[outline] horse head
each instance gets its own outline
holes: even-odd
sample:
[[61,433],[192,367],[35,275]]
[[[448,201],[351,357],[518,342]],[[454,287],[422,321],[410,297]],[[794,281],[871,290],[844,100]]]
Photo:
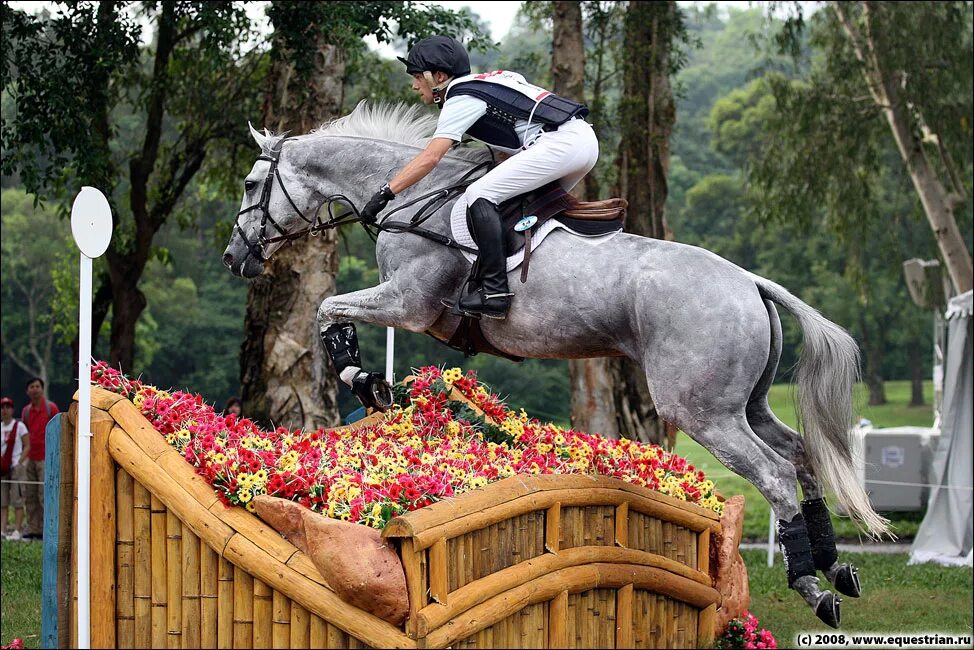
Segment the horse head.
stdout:
[[307,152],[302,151],[295,139],[256,130],[253,126],[248,124],[251,134],[261,149],[261,153],[244,182],[244,192],[228,245],[223,256],[224,265],[235,275],[251,278],[260,274],[266,261],[288,240],[314,224],[322,199],[320,184],[313,174],[307,173]]

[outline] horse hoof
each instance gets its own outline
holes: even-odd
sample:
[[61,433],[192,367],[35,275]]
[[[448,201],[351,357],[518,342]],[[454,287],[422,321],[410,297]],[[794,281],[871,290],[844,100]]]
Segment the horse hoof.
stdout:
[[361,372],[353,379],[352,386],[353,392],[363,405],[368,408],[373,408],[383,412],[391,408],[393,401],[393,396],[391,387],[385,379],[376,373],[367,373]]
[[832,584],[838,592],[847,596],[857,598],[861,596],[861,586],[857,570],[854,566],[847,564],[834,566],[827,576]]
[[822,595],[815,609],[816,616],[822,621],[833,628],[838,628],[841,620],[840,608],[841,598],[835,595],[830,592],[826,591]]

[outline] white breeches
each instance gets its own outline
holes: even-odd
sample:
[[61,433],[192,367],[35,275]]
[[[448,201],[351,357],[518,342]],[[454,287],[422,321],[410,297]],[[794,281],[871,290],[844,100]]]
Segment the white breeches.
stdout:
[[478,199],[484,198],[497,205],[509,199],[557,180],[565,191],[570,191],[596,164],[599,154],[599,145],[592,126],[580,118],[561,124],[557,131],[542,132],[531,146],[504,161],[468,187],[464,195],[468,206]]

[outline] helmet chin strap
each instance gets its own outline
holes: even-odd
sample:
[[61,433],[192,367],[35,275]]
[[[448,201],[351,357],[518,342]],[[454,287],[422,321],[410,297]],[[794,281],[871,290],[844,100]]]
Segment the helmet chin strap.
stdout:
[[433,103],[438,105],[442,103],[443,98],[442,96],[445,89],[448,84],[453,78],[449,77],[443,81],[441,85],[437,85],[430,71],[424,71],[423,75],[430,88],[433,95]]

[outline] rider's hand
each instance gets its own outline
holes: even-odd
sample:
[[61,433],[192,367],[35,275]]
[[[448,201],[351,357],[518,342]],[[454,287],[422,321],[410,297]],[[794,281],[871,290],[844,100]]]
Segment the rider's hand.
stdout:
[[360,213],[361,221],[367,224],[374,224],[378,215],[395,196],[388,184],[385,184],[368,202]]

